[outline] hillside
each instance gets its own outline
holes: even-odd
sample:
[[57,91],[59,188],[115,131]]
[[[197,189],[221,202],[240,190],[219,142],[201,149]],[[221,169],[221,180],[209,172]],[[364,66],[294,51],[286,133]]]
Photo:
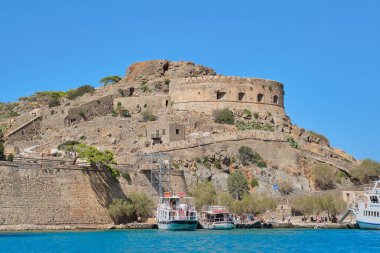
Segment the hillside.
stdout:
[[[132,185],[139,187],[148,185],[149,176],[141,169],[144,164],[143,154],[166,153],[170,155],[172,167],[184,174],[185,185],[179,182],[172,182],[174,190],[183,191],[191,190],[197,182],[210,179],[219,190],[227,192],[227,178],[230,172],[236,170],[242,170],[250,182],[254,177],[259,185],[251,189],[257,191],[272,191],[272,185],[286,182],[291,185],[292,193],[307,192],[316,189],[312,169],[319,164],[327,164],[333,166],[335,175],[345,175],[334,182],[336,188],[353,185],[347,176],[358,162],[351,156],[340,150],[330,146],[329,142],[323,135],[308,131],[299,126],[293,125],[285,110],[284,84],[276,81],[253,78],[229,77],[219,75],[210,68],[188,62],[173,62],[165,60],[154,60],[145,62],[135,63],[128,68],[124,77],[107,85],[94,89],[88,86],[70,92],[39,92],[30,97],[22,98],[16,103],[0,105],[0,123],[5,129],[5,141],[6,153],[22,157],[39,158],[64,158],[65,154],[57,149],[60,143],[70,140],[76,140],[103,150],[107,149],[113,152],[118,163],[125,164],[132,177]],[[241,161],[241,146],[249,147],[256,158],[247,162]]]

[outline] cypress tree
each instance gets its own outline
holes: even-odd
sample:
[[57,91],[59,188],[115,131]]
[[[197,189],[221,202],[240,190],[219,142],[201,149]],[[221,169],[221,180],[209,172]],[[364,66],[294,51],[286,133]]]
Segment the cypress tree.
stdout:
[[4,153],[4,138],[3,131],[0,127],[0,161],[5,161],[6,159],[6,157]]

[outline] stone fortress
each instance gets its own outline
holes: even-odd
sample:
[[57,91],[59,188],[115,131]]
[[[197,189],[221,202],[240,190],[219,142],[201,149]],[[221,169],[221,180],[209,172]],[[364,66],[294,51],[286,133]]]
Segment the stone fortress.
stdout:
[[[227,191],[227,179],[230,172],[238,169],[243,171],[248,180],[256,177],[260,186],[250,191],[269,192],[273,184],[281,180],[287,180],[294,184],[294,193],[309,192],[313,189],[311,168],[318,163],[330,164],[338,171],[347,171],[356,164],[356,160],[344,152],[330,146],[326,138],[292,124],[285,112],[284,101],[284,85],[276,81],[254,78],[229,77],[218,75],[212,69],[189,62],[173,62],[162,60],[136,63],[129,67],[125,76],[119,83],[100,87],[92,94],[88,94],[73,101],[62,100],[60,106],[50,108],[39,105],[20,104],[20,116],[13,119],[5,135],[7,153],[34,158],[52,158],[58,155],[64,155],[57,150],[58,145],[68,140],[76,140],[103,150],[111,150],[119,163],[126,164],[131,176],[131,185],[121,178],[122,187],[117,192],[127,195],[132,189],[141,189],[152,194],[155,192],[149,181],[149,174],[144,168],[140,158],[144,154],[165,153],[169,155],[176,170],[174,190],[189,191],[200,181],[209,180],[221,191]],[[245,124],[270,125],[272,130],[258,129],[240,129],[234,125],[216,124],[212,113],[217,109],[229,108],[235,114],[235,120]],[[254,166],[243,166],[237,159],[238,150],[242,145],[250,147],[261,156],[267,165],[265,169]],[[8,167],[3,172],[9,174],[7,186],[10,190],[19,177],[13,177],[14,170]],[[146,111],[151,113],[155,120],[144,120],[143,115]],[[109,199],[101,205],[104,209],[109,203]],[[99,220],[106,221],[108,217],[104,217]],[[33,180],[39,181],[38,174]],[[101,197],[102,193],[97,192],[97,197]],[[64,193],[60,198],[67,198]],[[14,203],[8,199],[6,203]],[[60,175],[59,169],[55,174]],[[343,180],[343,184],[350,184]]]

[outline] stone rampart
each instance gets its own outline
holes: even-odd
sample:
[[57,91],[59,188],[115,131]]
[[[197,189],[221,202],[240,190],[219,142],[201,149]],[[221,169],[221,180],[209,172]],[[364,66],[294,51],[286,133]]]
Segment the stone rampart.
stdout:
[[272,112],[281,115],[285,115],[284,106],[284,97],[283,84],[276,81],[254,78],[227,77],[223,76],[204,76],[202,77],[177,79],[171,80],[169,93],[172,99],[173,109],[178,110],[192,110],[210,113],[216,109],[221,109],[227,107],[233,109],[248,109],[254,112]]
[[142,151],[145,153],[150,153],[167,152],[201,146],[213,144],[221,142],[232,141],[239,141],[249,139],[259,140],[263,141],[282,142],[287,142],[287,140],[283,134],[279,133],[263,131],[253,130],[246,130],[248,131],[232,132],[228,132],[221,134],[216,134],[205,137],[176,141],[165,144],[157,145],[147,148]]
[[42,117],[38,116],[37,116],[13,130],[8,133],[6,137],[9,141],[29,141],[33,139],[40,133]]
[[124,197],[120,187],[111,177],[108,172],[95,170],[83,169],[68,169],[56,168],[45,165],[34,165],[2,162],[0,165],[0,187],[1,191],[0,200],[0,225],[30,224],[41,225],[64,224],[107,224],[112,222],[108,214],[107,207],[113,198],[117,198]]
[[119,96],[115,94],[111,94],[103,97],[92,100],[77,107],[71,108],[68,110],[67,115],[65,119],[65,125],[71,125],[79,122],[82,120],[90,120],[95,117],[104,116],[112,112],[113,108],[113,104],[114,98]]
[[131,113],[139,113],[142,109],[146,109],[145,108],[149,110],[156,111],[163,108],[167,108],[171,106],[170,100],[170,96],[143,96],[139,97],[122,97],[114,99],[113,105],[115,110],[119,109],[120,110],[127,110]]

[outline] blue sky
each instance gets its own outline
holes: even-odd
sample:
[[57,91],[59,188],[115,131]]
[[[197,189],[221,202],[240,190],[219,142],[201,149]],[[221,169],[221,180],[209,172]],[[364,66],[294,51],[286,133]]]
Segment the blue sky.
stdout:
[[303,127],[326,135],[334,146],[345,150],[360,159],[369,157],[380,161],[379,73],[380,69],[380,1],[375,0],[277,1],[272,0],[260,1],[151,1],[141,0],[137,1],[53,0],[36,0],[30,1],[2,0],[0,10],[0,101],[15,101],[18,97],[29,95],[35,91],[50,90],[65,90],[85,84],[99,85],[97,80],[108,75],[124,75],[127,66],[134,62],[153,59],[186,60],[212,67],[220,74],[237,76],[258,77],[277,80],[285,84],[285,99],[286,111],[294,123]]

